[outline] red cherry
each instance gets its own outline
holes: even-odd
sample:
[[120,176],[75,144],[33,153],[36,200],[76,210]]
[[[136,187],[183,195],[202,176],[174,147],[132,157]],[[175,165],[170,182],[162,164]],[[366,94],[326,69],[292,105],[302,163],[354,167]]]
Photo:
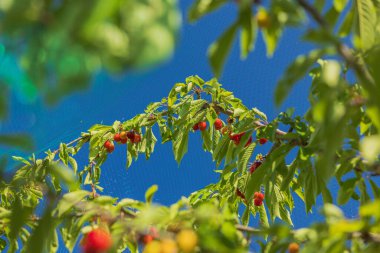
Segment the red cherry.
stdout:
[[223,123],[221,119],[217,118],[214,123],[214,126],[216,130],[218,130],[222,129],[223,125]]
[[152,235],[148,234],[149,235],[144,235],[142,239],[144,245],[148,244],[149,243],[154,240],[154,237]]
[[128,139],[128,138],[124,139],[121,139],[121,143],[123,144],[127,143]]
[[82,248],[84,253],[100,253],[108,251],[112,246],[112,239],[109,233],[106,231],[102,229],[94,229],[87,234],[83,240]]
[[265,144],[268,140],[265,138],[261,138],[260,137],[259,142],[261,145]]
[[129,131],[127,134],[127,138],[131,140],[131,141],[134,140],[135,134],[135,132],[133,131]]
[[264,200],[264,194],[260,192],[255,192],[254,195],[254,199],[258,199],[262,201]]
[[139,143],[141,140],[141,135],[137,134],[136,133],[132,142],[135,143]]
[[118,133],[117,132],[114,136],[114,141],[119,142],[121,141],[120,134]]
[[260,161],[256,161],[253,163],[252,164],[249,169],[250,174],[252,174],[262,163]]
[[204,131],[207,127],[207,123],[204,121],[198,123],[198,128],[199,126],[200,131]]
[[106,148],[108,153],[112,153],[114,151],[115,147],[112,141],[107,140],[104,144],[105,149]]
[[263,202],[263,200],[256,198],[254,200],[254,205],[257,206],[261,206]]
[[198,123],[194,125],[193,126],[193,130],[195,131],[199,130],[199,126]]
[[240,142],[241,138],[245,133],[244,131],[243,133],[235,134],[230,134],[230,139],[236,144],[234,145],[238,145]]
[[127,132],[123,131],[120,133],[120,137],[121,141],[127,141],[128,137],[127,136]]

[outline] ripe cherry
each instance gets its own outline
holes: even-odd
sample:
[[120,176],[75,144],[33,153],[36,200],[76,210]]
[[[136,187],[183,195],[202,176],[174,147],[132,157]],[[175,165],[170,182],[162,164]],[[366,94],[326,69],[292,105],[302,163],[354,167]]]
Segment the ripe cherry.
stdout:
[[115,134],[114,135],[114,141],[119,142],[121,141],[120,135],[121,134],[117,133]]
[[199,126],[200,131],[204,131],[207,127],[207,122],[203,121],[198,123],[198,128]]
[[199,126],[198,123],[197,123],[193,125],[193,130],[195,131],[199,130]]
[[148,234],[146,236],[145,234],[142,238],[142,241],[145,246],[147,244],[154,240],[154,237],[152,235]]
[[223,123],[221,119],[217,118],[214,123],[214,126],[216,130],[218,130],[222,129],[223,125]]
[[126,139],[121,139],[121,143],[123,144],[127,143],[128,139],[129,138],[124,138]]
[[264,201],[258,198],[255,198],[254,201],[254,205],[257,206],[261,206],[263,202]]
[[139,143],[141,140],[141,135],[139,134],[135,134],[134,138],[132,142],[135,143]]
[[112,141],[107,140],[104,144],[104,146],[106,149],[108,153],[112,153],[114,151],[115,147]]
[[[230,134],[230,139],[236,144],[234,145],[239,145],[240,141],[242,137],[245,133],[246,132],[241,132],[243,133],[235,134]],[[245,145],[246,148],[249,144],[251,144],[252,140],[252,136],[251,136]]]
[[112,239],[110,234],[106,231],[102,229],[95,229],[91,231],[84,237],[84,238],[82,242],[82,248],[84,253],[100,253],[108,251],[112,246]]
[[265,138],[261,138],[260,137],[259,142],[261,145],[265,144],[268,140]]
[[127,132],[126,131],[122,131],[120,134],[120,137],[121,141],[127,141],[128,137],[127,136]]
[[255,192],[254,195],[254,199],[258,199],[262,201],[264,200],[264,194],[260,192]]
[[241,137],[244,135],[244,131],[243,133],[237,134],[230,134],[230,140],[232,140],[237,146],[240,142]]
[[131,140],[131,141],[134,140],[135,134],[136,133],[132,130],[128,132],[127,133],[127,138]]
[[291,253],[298,253],[299,251],[299,244],[298,244],[294,242],[293,242],[289,244],[288,248],[288,252]]
[[253,162],[249,169],[250,174],[251,174],[263,163],[259,161],[255,161],[254,164]]

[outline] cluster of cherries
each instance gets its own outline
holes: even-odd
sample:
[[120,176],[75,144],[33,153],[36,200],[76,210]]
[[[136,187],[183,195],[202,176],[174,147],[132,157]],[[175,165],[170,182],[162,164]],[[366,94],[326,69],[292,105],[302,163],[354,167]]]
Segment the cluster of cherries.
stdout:
[[[130,140],[131,143],[139,143],[141,140],[141,135],[132,130],[127,132],[126,131],[122,131],[119,133],[115,133],[113,137],[114,141],[118,142],[116,143],[120,143],[124,144],[128,142],[126,141]],[[108,153],[112,153],[114,151],[115,147],[113,141],[107,140],[104,144],[104,148],[106,149]]]
[[[257,206],[261,206],[263,203],[264,198],[264,194],[260,192],[255,192],[254,195],[254,205]],[[246,198],[244,194],[245,193],[242,193],[237,187],[236,191],[236,195],[241,198],[246,202]]]
[[[207,129],[207,123],[206,121],[202,121],[200,122],[199,122],[194,125],[193,126],[193,130],[196,131],[198,130],[203,131]],[[217,118],[214,123],[214,126],[216,130],[218,130],[222,129],[223,125],[223,123],[221,119]]]
[[261,206],[263,202],[264,198],[264,194],[260,192],[255,192],[254,195],[254,205],[257,206]]
[[[245,132],[234,134],[231,133],[229,128],[227,127],[223,127],[223,122],[221,119],[217,118],[214,123],[214,128],[217,130],[223,130],[221,131],[223,135],[227,133],[229,133],[229,138],[237,145],[239,144],[242,137],[244,136]],[[198,130],[203,131],[207,129],[207,123],[206,121],[202,121],[193,125],[193,130],[196,131]],[[262,145],[265,144],[268,140],[265,138],[261,138],[257,141]],[[252,143],[252,136],[250,136],[250,137],[245,145],[245,147]]]

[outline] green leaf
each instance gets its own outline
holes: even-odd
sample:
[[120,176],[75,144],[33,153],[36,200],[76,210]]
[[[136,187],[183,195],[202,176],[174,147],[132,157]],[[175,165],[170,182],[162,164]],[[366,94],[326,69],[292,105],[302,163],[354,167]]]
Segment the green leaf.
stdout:
[[33,232],[24,248],[26,252],[56,252],[58,245],[58,240],[57,235],[55,229],[56,223],[51,214],[51,206],[48,206],[45,211],[44,215],[40,220],[37,226]]
[[244,59],[247,57],[248,53],[252,51],[254,48],[255,41],[257,36],[257,23],[253,17],[252,16],[251,7],[250,5],[242,9],[239,15],[239,22],[241,27],[240,40],[240,50],[241,58]]
[[29,135],[19,133],[21,134],[0,134],[0,145],[4,145],[12,147],[14,147],[22,149],[26,151],[32,151],[34,147],[33,141],[31,137]]
[[73,207],[73,206],[81,201],[90,194],[90,192],[82,190],[77,190],[79,191],[76,191],[65,194],[59,202],[56,208],[55,213],[58,216],[56,217],[61,217]]
[[345,37],[349,35],[350,34],[353,27],[355,15],[355,5],[352,5],[351,10],[348,11],[339,29],[338,34],[341,37]]
[[343,205],[347,203],[351,197],[354,192],[357,180],[357,178],[351,178],[341,184],[339,189],[338,194],[337,201],[338,205]]
[[260,218],[260,226],[263,228],[269,228],[269,223],[268,218],[265,207],[266,206],[262,205],[257,207],[259,212]]
[[145,193],[145,197],[146,203],[151,203],[153,199],[154,194],[157,192],[158,188],[158,186],[156,185],[152,185]]
[[249,146],[244,149],[239,155],[238,162],[238,169],[240,172],[244,172],[247,168],[248,162],[251,157],[256,145],[256,143],[252,142]]
[[12,159],[16,161],[18,161],[27,165],[31,165],[29,161],[21,157],[16,156],[12,156]]
[[267,56],[269,57],[273,56],[273,52],[274,53],[277,46],[279,40],[282,34],[282,29],[278,26],[271,25],[270,27],[263,29],[263,36],[266,46],[267,52]]
[[309,167],[307,171],[304,172],[305,174],[304,188],[305,194],[305,204],[306,210],[307,212],[311,211],[312,206],[315,204],[317,195],[317,189],[318,189],[316,177],[311,167]]
[[338,12],[344,11],[343,10],[347,5],[349,1],[350,0],[335,0],[333,1],[334,7]]
[[380,187],[371,179],[369,179],[370,185],[372,189],[374,197],[376,198],[380,198]]
[[356,9],[355,32],[358,37],[355,42],[356,46],[365,51],[366,51],[374,46],[375,42],[376,20],[377,16],[376,15],[375,8],[371,0],[355,0]]
[[285,74],[280,81],[279,81],[275,90],[275,102],[278,107],[284,100],[290,91],[297,81],[303,78],[307,73],[310,68],[315,64],[317,60],[323,56],[327,52],[324,50],[313,50],[308,55],[304,55],[298,56],[296,60],[288,67]]
[[67,166],[68,164],[68,159],[69,155],[67,149],[67,147],[65,143],[61,143],[60,145],[59,152],[59,156],[61,160],[64,164],[65,165]]
[[189,128],[183,128],[178,130],[174,137],[173,144],[173,151],[175,159],[179,165],[183,157],[187,152],[188,148],[188,140]]
[[201,132],[202,139],[203,141],[203,145],[204,149],[211,152],[212,154],[212,133],[213,129],[212,127],[208,127],[207,129]]
[[228,149],[228,148],[230,141],[229,136],[226,134],[220,139],[215,148],[213,154],[213,159],[216,163],[216,164],[218,167],[224,158]]
[[247,206],[243,214],[242,219],[242,224],[246,226],[249,224],[250,214],[251,213],[250,210],[249,206]]
[[220,77],[223,67],[232,45],[238,28],[239,26],[237,22],[231,26],[223,33],[221,37],[220,37],[209,47],[208,52],[209,61],[214,73],[216,77]]

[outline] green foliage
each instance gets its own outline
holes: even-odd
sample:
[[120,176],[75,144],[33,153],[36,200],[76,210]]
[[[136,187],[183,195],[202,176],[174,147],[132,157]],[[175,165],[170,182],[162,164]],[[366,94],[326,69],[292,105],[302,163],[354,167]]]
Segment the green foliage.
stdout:
[[[57,252],[57,238],[61,237],[70,252],[89,231],[99,228],[109,231],[113,240],[113,251],[122,252],[127,248],[132,252],[138,252],[141,241],[152,229],[156,230],[155,246],[173,242],[180,231],[191,230],[198,240],[192,250],[199,252],[247,252],[252,243],[260,244],[263,252],[284,252],[292,244],[303,252],[378,252],[380,248],[379,198],[380,192],[377,180],[371,177],[380,175],[380,148],[379,144],[380,114],[380,77],[377,68],[380,62],[378,43],[379,34],[377,29],[380,4],[376,1],[354,1],[338,0],[329,5],[323,0],[310,4],[304,0],[272,0],[266,9],[256,1],[238,0],[239,11],[236,20],[209,49],[210,62],[215,73],[220,75],[225,61],[236,36],[240,30],[241,57],[245,58],[254,46],[257,31],[261,31],[267,46],[268,57],[272,55],[284,30],[288,27],[302,24],[307,13],[316,23],[305,32],[304,39],[317,45],[316,49],[297,58],[289,67],[277,86],[275,96],[277,105],[282,103],[292,87],[309,73],[311,82],[309,93],[310,109],[302,116],[295,116],[291,109],[281,113],[274,120],[268,120],[265,114],[256,108],[249,109],[231,92],[224,89],[216,79],[205,81],[197,76],[188,77],[184,83],[176,83],[167,96],[158,102],[151,103],[144,112],[124,122],[115,121],[112,126],[96,124],[71,143],[62,143],[56,151],[47,151],[45,158],[37,159],[34,155],[28,159],[13,157],[21,165],[9,180],[2,180],[0,186],[0,247],[13,253],[21,248],[26,252]],[[202,147],[216,164],[219,180],[168,207],[158,205],[152,201],[157,188],[156,184],[147,190],[144,202],[126,198],[118,199],[100,194],[103,189],[99,182],[105,161],[113,156],[104,144],[113,141],[115,134],[126,132],[140,138],[130,137],[127,143],[126,166],[130,167],[142,154],[148,160],[153,154],[157,139],[154,133],[157,124],[162,143],[172,142],[174,158],[179,165],[188,149],[189,138],[194,138],[194,124],[207,121],[208,128],[201,129]],[[305,212],[310,212],[321,195],[324,203],[322,210],[325,220],[308,228],[292,229],[292,213],[296,196],[305,203]],[[194,2],[189,14],[192,22],[223,6],[227,1],[199,1]],[[347,219],[333,203],[343,205],[350,201],[357,201],[359,207],[357,219]],[[116,4],[97,2],[90,23],[114,12]],[[75,157],[85,143],[89,144],[88,165],[78,166]],[[256,147],[261,143],[260,139],[271,142],[271,147],[266,154],[257,154]],[[333,180],[340,184],[337,195],[331,194],[328,185]],[[226,119],[220,131],[213,127],[216,118]],[[354,48],[349,48],[340,38],[349,36]],[[257,228],[247,227],[255,217],[261,223]],[[263,203],[254,201],[259,192],[266,194]],[[94,27],[90,25],[84,30],[93,31]],[[181,247],[178,240],[173,247]],[[143,251],[148,253],[149,243]],[[27,18],[21,15],[20,22]],[[287,133],[279,128],[288,128]]]

